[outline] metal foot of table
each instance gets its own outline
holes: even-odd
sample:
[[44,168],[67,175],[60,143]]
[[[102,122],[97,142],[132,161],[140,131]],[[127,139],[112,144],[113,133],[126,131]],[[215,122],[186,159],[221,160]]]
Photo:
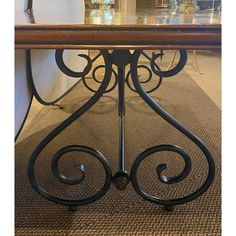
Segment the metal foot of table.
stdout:
[[[100,53],[93,59],[86,55],[78,55],[87,60],[87,65],[83,72],[76,72],[70,69],[63,61],[63,49],[57,49],[55,57],[57,64],[61,71],[67,75],[74,77],[81,77],[85,86],[90,90],[94,92],[93,96],[81,107],[46,136],[33,152],[28,163],[28,174],[30,182],[34,189],[43,197],[52,202],[68,206],[70,210],[75,211],[81,205],[92,203],[103,197],[109,191],[112,182],[118,190],[123,191],[131,183],[136,192],[143,198],[152,203],[163,205],[167,211],[171,211],[175,205],[183,204],[192,201],[204,193],[209,187],[213,181],[215,170],[215,164],[212,156],[205,144],[196,136],[184,127],[162,108],[157,102],[153,100],[149,93],[156,90],[160,85],[163,79],[175,75],[181,71],[186,63],[187,59],[187,52],[183,49],[179,49],[180,55],[179,61],[175,67],[167,71],[162,71],[158,65],[157,59],[163,56],[163,52],[155,53],[150,57],[141,50],[134,50],[132,54],[129,50],[100,50]],[[51,172],[58,181],[68,185],[78,185],[83,182],[86,175],[86,167],[83,163],[77,168],[80,173],[80,178],[71,178],[64,175],[59,169],[58,164],[63,155],[72,152],[78,152],[87,153],[100,162],[104,169],[105,173],[105,180],[100,190],[94,193],[91,197],[72,200],[59,198],[51,194],[42,187],[37,180],[35,168],[36,161],[40,154],[47,146],[52,141],[65,129],[80,118],[84,114],[94,105],[95,105],[104,94],[114,89],[118,85],[118,104],[119,126],[119,169],[114,173],[112,173],[111,167],[107,159],[101,152],[90,147],[77,144],[64,147],[57,151],[52,158],[51,165]],[[140,96],[145,102],[155,113],[188,138],[203,152],[208,164],[208,173],[206,179],[199,188],[189,195],[174,199],[162,199],[158,196],[154,196],[146,192],[140,185],[137,177],[137,173],[143,161],[153,154],[163,152],[173,152],[179,155],[184,161],[185,165],[178,175],[174,176],[167,176],[162,173],[168,168],[165,163],[161,164],[156,167],[156,178],[152,181],[160,181],[165,184],[170,185],[178,183],[182,181],[188,176],[191,171],[191,158],[187,152],[182,148],[171,144],[160,144],[157,146],[151,147],[139,154],[132,165],[130,174],[126,170],[125,145],[125,87],[126,85]],[[105,69],[104,77],[102,81],[97,81],[100,85],[97,90],[90,88],[86,82],[85,76],[92,70],[94,61],[101,56],[104,58],[104,65],[97,66],[93,71],[93,78],[96,80],[95,71],[101,67]],[[138,71],[140,67],[145,69],[151,74],[146,82],[150,80],[152,72],[160,78],[155,87],[149,91],[145,91],[139,78]],[[150,62],[151,69],[144,65],[139,65],[139,59],[141,55],[145,56]],[[115,76],[115,81],[112,87],[108,89],[113,73]],[[117,66],[116,72],[111,66]],[[130,66],[128,73],[124,70]]]

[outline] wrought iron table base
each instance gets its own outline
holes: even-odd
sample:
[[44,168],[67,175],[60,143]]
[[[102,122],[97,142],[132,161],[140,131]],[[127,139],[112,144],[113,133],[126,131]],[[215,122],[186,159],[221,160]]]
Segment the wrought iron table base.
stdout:
[[[29,159],[28,170],[28,174],[30,182],[34,189],[43,197],[55,203],[66,205],[72,210],[76,210],[78,206],[91,203],[99,199],[105,195],[113,182],[119,191],[125,190],[128,184],[131,182],[136,192],[147,201],[165,206],[166,210],[172,210],[173,206],[186,203],[195,199],[204,193],[209,187],[213,181],[215,170],[215,166],[213,158],[208,149],[202,141],[179,123],[153,100],[143,88],[139,78],[138,71],[139,66],[138,62],[141,54],[150,59],[150,64],[152,72],[161,77],[156,87],[158,89],[163,78],[170,77],[180,72],[186,63],[187,59],[187,54],[185,50],[180,50],[180,58],[178,64],[173,68],[168,71],[161,71],[156,61],[158,58],[163,56],[163,52],[153,54],[151,58],[141,50],[136,50],[132,53],[128,50],[114,50],[110,52],[106,50],[101,50],[98,56],[91,60],[87,55],[78,55],[87,60],[87,65],[83,72],[76,72],[67,67],[63,60],[63,50],[56,50],[56,62],[61,71],[67,75],[74,77],[82,77],[86,87],[89,88],[86,83],[85,76],[90,72],[93,63],[99,56],[103,56],[105,72],[104,77],[97,91],[93,90],[94,94],[89,100],[68,118],[46,136],[40,144],[36,148]],[[72,200],[57,197],[51,194],[39,185],[35,173],[35,166],[37,158],[45,147],[65,129],[86,112],[103,96],[103,94],[114,89],[118,84],[118,104],[119,126],[119,169],[113,176],[109,163],[102,153],[90,147],[79,145],[73,145],[64,147],[58,151],[52,158],[51,165],[51,170],[53,174],[60,182],[70,185],[75,185],[79,184],[83,181],[86,174],[84,165],[82,163],[78,168],[80,174],[80,178],[70,178],[61,173],[58,166],[59,161],[64,154],[72,152],[79,152],[88,153],[102,164],[105,172],[105,181],[100,190],[90,197]],[[143,190],[139,184],[137,176],[138,169],[143,161],[149,156],[155,153],[167,151],[176,153],[183,158],[185,165],[181,173],[175,176],[166,176],[161,173],[167,168],[167,164],[161,164],[156,167],[157,178],[163,183],[170,185],[177,183],[185,179],[189,174],[191,170],[191,158],[185,150],[177,146],[168,144],[164,144],[152,147],[142,152],[135,160],[132,166],[130,175],[126,170],[125,160],[125,84],[134,91],[137,92],[150,108],[171,125],[197,145],[203,153],[208,163],[208,174],[203,184],[194,192],[184,197],[173,199],[162,199],[157,196],[151,195]],[[116,79],[112,89],[108,89],[112,76],[112,72]],[[125,68],[130,64],[130,71],[125,76]],[[112,65],[117,66],[117,73],[113,71]],[[131,77],[134,88],[130,85],[129,76]]]

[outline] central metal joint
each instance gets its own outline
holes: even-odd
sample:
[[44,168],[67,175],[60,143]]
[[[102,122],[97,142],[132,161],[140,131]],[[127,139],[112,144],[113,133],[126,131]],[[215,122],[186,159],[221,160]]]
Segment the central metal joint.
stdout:
[[129,50],[113,50],[113,52],[111,54],[112,59],[112,63],[118,67],[124,67],[131,63],[131,57],[132,55]]
[[117,190],[122,191],[126,189],[130,181],[130,177],[128,173],[125,171],[119,171],[113,176],[112,181],[114,184]]

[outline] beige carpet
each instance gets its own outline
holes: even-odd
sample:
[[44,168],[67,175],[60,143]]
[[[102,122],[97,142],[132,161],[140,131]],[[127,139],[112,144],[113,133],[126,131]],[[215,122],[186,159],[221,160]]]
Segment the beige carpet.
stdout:
[[[133,189],[131,185],[123,192],[118,192],[113,185],[108,193],[101,199],[95,203],[80,207],[76,213],[70,213],[66,207],[48,202],[32,190],[27,178],[27,163],[29,156],[40,140],[60,122],[84,103],[92,95],[80,84],[60,104],[66,107],[63,111],[53,107],[42,107],[39,113],[35,111],[33,106],[30,116],[30,121],[26,126],[16,145],[16,217],[15,221],[16,235],[58,236],[91,235],[113,235],[117,236],[128,235],[166,235],[170,236],[195,235],[220,235],[221,229],[221,198],[220,153],[221,149],[220,114],[219,108],[189,75],[185,70],[174,78],[165,80],[161,88],[152,95],[164,108],[205,142],[214,156],[216,163],[216,176],[213,184],[205,194],[196,200],[185,205],[177,206],[173,212],[168,213],[164,211],[162,207],[142,200]],[[78,186],[69,187],[60,183],[51,176],[49,167],[52,155],[61,147],[72,144],[82,144],[96,148],[104,154],[111,165],[114,174],[118,165],[118,128],[116,90],[105,96],[87,113],[67,129],[44,150],[37,164],[37,173],[43,186],[60,196],[72,198],[79,196],[88,196],[97,189],[104,177],[100,167],[86,155],[80,155],[73,153],[64,157],[60,166],[66,175],[76,175],[73,165],[85,163],[87,177],[86,182]],[[130,170],[132,163],[139,153],[152,146],[163,144],[175,144],[186,149],[192,157],[193,170],[188,178],[175,186],[167,186],[160,184],[156,176],[155,169],[158,164],[165,162],[169,164],[169,169],[165,172],[170,175],[179,173],[183,165],[182,160],[173,154],[165,153],[151,156],[141,167],[139,180],[146,190],[161,197],[178,197],[189,193],[199,187],[206,175],[205,160],[201,153],[196,146],[160,118],[134,93],[126,89],[127,114],[126,119],[126,161],[127,170]]]

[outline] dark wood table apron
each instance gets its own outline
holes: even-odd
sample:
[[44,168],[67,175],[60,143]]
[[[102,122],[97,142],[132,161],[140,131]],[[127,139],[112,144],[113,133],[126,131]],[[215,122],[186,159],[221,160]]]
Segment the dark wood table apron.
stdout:
[[[40,12],[16,13],[15,42],[16,49],[27,49],[27,61],[28,75],[32,77],[30,49],[55,49],[55,57],[57,65],[64,74],[77,78],[81,77],[85,86],[95,94],[79,109],[45,137],[36,148],[30,157],[28,169],[29,180],[35,190],[43,197],[53,202],[66,205],[75,210],[78,206],[93,202],[104,196],[113,182],[117,189],[123,191],[131,181],[136,192],[145,199],[153,203],[162,204],[168,211],[174,206],[191,201],[203,194],[209,187],[213,180],[215,172],[214,159],[205,144],[197,137],[183,126],[164,110],[148,93],[152,92],[160,86],[163,79],[177,74],[182,70],[187,60],[187,49],[221,49],[221,28],[219,16],[212,16],[205,12],[192,15],[170,14],[162,11],[144,9],[136,12],[136,15],[113,11],[112,20],[108,22],[102,18],[104,14],[103,10],[96,10],[96,14],[100,16],[100,22],[96,23],[92,10],[86,11],[84,22],[80,23],[73,19],[68,23],[53,23],[53,14]],[[82,164],[77,168],[80,173],[80,178],[70,178],[62,174],[58,167],[58,162],[64,154],[76,151],[88,153],[102,164],[106,176],[102,187],[90,197],[81,199],[62,199],[51,194],[39,185],[35,173],[35,163],[39,155],[48,144],[73,122],[78,119],[86,112],[107,92],[111,91],[118,85],[119,142],[119,168],[116,173],[112,174],[111,167],[103,154],[93,148],[80,145],[67,146],[61,149],[53,156],[51,168],[53,175],[60,181],[69,185],[80,184],[84,179],[86,172],[85,166]],[[129,174],[126,170],[125,161],[125,95],[124,90],[125,84],[140,96],[152,110],[192,141],[203,152],[208,164],[208,174],[203,184],[194,192],[186,196],[174,199],[163,199],[145,192],[138,182],[137,173],[142,162],[152,154],[165,151],[177,153],[183,158],[185,165],[181,173],[175,176],[167,176],[162,173],[167,168],[167,164],[160,164],[156,169],[158,180],[165,184],[174,184],[180,182],[188,176],[191,170],[191,157],[180,147],[166,144],[152,147],[144,151],[135,159]],[[87,65],[82,72],[74,71],[67,66],[63,59],[63,49],[96,49],[100,51],[93,59],[86,55],[78,55],[87,60]],[[158,85],[153,90],[145,91],[137,73],[139,66],[138,62],[141,55],[145,56],[150,62],[150,68],[145,67],[147,71],[160,77]],[[179,60],[175,67],[163,72],[157,63],[157,59],[164,56],[166,49],[175,49],[179,51]],[[100,66],[105,69],[104,77],[97,90],[90,88],[86,82],[86,75],[92,70],[96,70]],[[98,57],[103,57],[105,63],[93,69],[93,64]],[[108,89],[112,74],[115,75],[115,83],[112,88]],[[146,48],[154,51],[150,57],[145,51]],[[130,70],[127,76],[125,70],[126,66],[130,66]],[[115,72],[112,68],[113,64],[118,68]]]

